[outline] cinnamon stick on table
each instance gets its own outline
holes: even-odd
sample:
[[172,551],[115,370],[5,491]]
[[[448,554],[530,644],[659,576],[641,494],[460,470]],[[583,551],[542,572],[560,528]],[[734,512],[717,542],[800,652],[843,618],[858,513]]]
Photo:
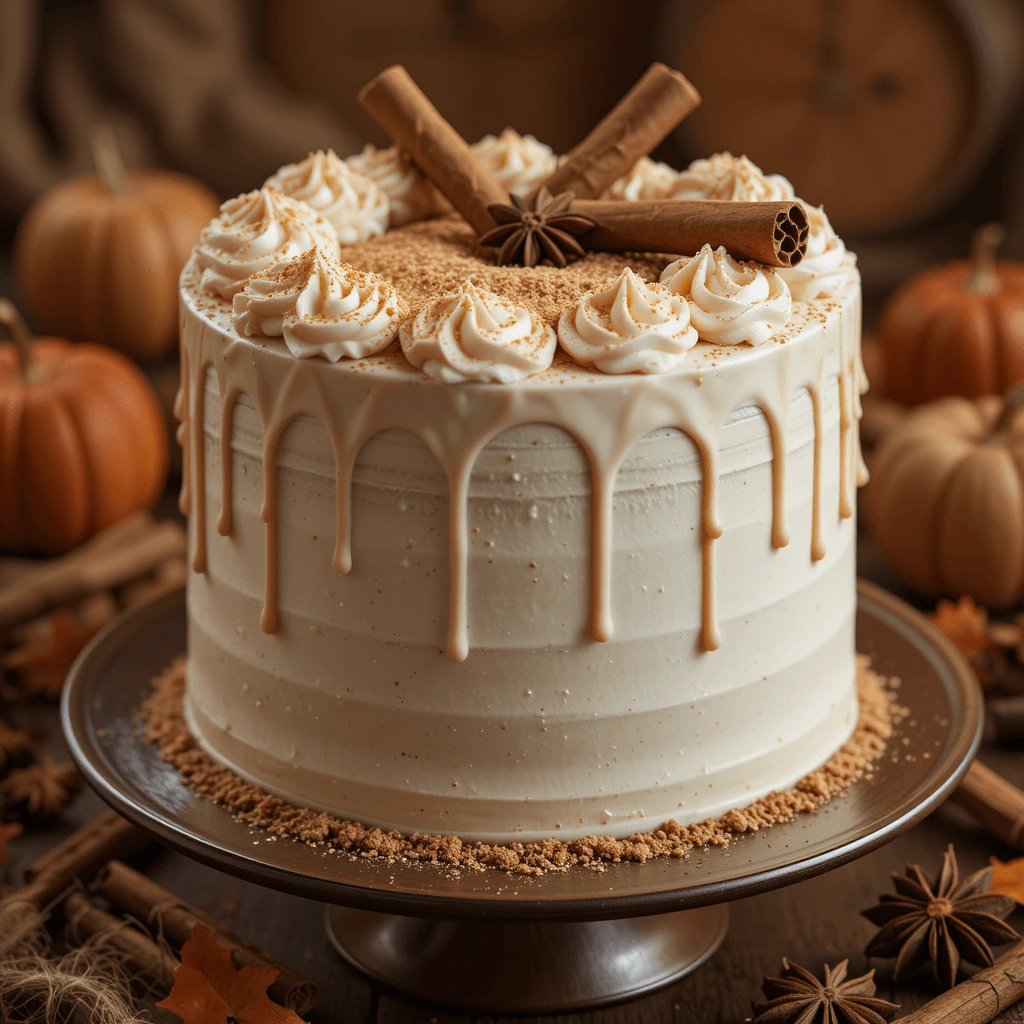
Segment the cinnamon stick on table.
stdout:
[[169,940],[180,945],[190,939],[198,923],[210,928],[221,945],[231,949],[236,967],[248,965],[273,967],[279,973],[269,990],[271,997],[302,1016],[312,1008],[316,993],[315,983],[274,959],[258,947],[218,924],[213,918],[184,901],[146,876],[114,859],[102,868],[96,876],[95,889],[109,902],[149,926],[160,929]]
[[63,910],[70,938],[80,944],[91,938],[102,936],[104,945],[118,951],[129,974],[140,975],[166,989],[172,985],[174,971],[181,964],[176,957],[132,924],[96,907],[82,892],[73,892],[63,901]]
[[798,264],[806,252],[808,222],[802,206],[795,202],[744,202],[689,200],[621,201],[583,200],[573,202],[571,212],[593,219],[597,226],[579,238],[585,248],[609,251],[639,251],[691,255],[705,245],[724,246],[734,258],[756,261],[768,266],[789,267]]
[[999,839],[1018,850],[1024,850],[1024,792],[975,759],[958,787],[950,798],[952,802],[960,806]]
[[16,584],[0,590],[0,630],[28,621],[58,605],[66,604],[100,590],[119,586],[147,573],[166,560],[185,553],[187,543],[183,527],[172,521],[155,522],[147,516],[142,520],[136,518],[110,528],[112,536],[102,533],[69,553],[40,564],[38,568],[22,576]]
[[661,63],[654,63],[625,96],[585,138],[565,156],[557,168],[529,197],[534,198],[541,187],[546,187],[553,195],[572,190],[578,199],[597,199],[618,178],[629,171],[640,158],[647,155],[665,139],[671,130],[700,104],[702,98],[685,76]]
[[371,80],[358,94],[359,103],[391,136],[458,211],[479,235],[495,227],[496,223],[488,208],[491,204],[506,204],[510,202],[508,194],[478,159],[469,146],[437,110],[401,65],[393,65]]
[[908,1015],[898,1018],[894,1024],[987,1024],[1024,996],[1024,942],[1020,942],[996,960],[994,964],[958,984]]

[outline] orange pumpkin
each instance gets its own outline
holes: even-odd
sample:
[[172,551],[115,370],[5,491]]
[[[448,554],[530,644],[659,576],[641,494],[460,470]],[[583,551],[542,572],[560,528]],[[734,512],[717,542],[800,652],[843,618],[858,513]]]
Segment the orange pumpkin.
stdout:
[[14,342],[0,345],[0,549],[63,552],[132,512],[153,505],[162,492],[167,474],[168,446],[161,409],[142,372],[126,357],[104,346],[52,338],[31,339],[24,323],[10,301],[0,299],[0,326],[6,327]]
[[78,340],[88,339],[108,344],[139,360],[155,359],[170,350],[177,340],[178,277],[201,230],[218,211],[218,200],[206,186],[182,174],[153,170],[124,172],[112,143],[101,135],[95,149],[100,174],[68,180],[45,192],[28,211],[15,241],[14,262],[24,303],[43,330]]
[[996,249],[1004,235],[999,225],[985,225],[976,232],[971,259],[951,262],[917,275],[896,292],[883,311],[879,323],[887,397],[911,406],[947,395],[977,396],[1003,393],[1024,379],[1024,263],[996,260]]
[[949,396],[915,410],[885,436],[871,464],[872,479],[862,494],[864,516],[885,558],[912,585],[926,594],[968,595],[990,608],[1005,607],[1024,598],[1024,411],[1024,385],[1003,399],[989,396],[974,400]]

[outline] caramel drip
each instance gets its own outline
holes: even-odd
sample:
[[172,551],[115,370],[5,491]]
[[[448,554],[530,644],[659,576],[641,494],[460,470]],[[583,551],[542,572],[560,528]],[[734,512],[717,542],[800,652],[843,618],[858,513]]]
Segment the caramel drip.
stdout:
[[190,404],[196,389],[192,388],[190,380],[190,362],[185,339],[185,333],[183,324],[180,346],[180,382],[174,405],[174,414],[179,421],[176,436],[182,450],[182,476],[178,504],[181,514],[188,516],[191,511],[191,443],[189,431],[190,417]]
[[[192,513],[194,517],[194,539],[192,563],[193,571],[201,573],[206,572],[207,558],[206,515],[207,509],[205,480],[206,472],[205,446],[204,441],[205,401],[203,391],[197,389],[191,401],[191,424],[189,432],[192,439],[196,439],[195,455],[191,471],[194,476],[194,492],[197,497]],[[208,367],[208,363],[200,363],[196,372],[196,379],[204,384]]]
[[222,536],[230,536],[233,530],[233,485],[231,448],[233,416],[234,408],[240,392],[235,388],[221,389],[223,396],[221,408],[220,433],[220,445],[222,501],[217,523],[218,533]]
[[217,532],[232,534],[232,414],[239,395],[246,394],[256,406],[264,433],[264,495],[261,513],[266,535],[264,600],[259,624],[269,634],[279,627],[278,449],[287,426],[299,416],[310,416],[325,427],[335,456],[337,517],[333,567],[341,576],[352,570],[351,505],[353,468],[361,448],[375,433],[390,429],[408,430],[420,438],[445,472],[449,488],[449,619],[445,652],[454,662],[466,659],[470,645],[468,614],[468,501],[472,470],[479,453],[504,430],[532,423],[547,423],[570,433],[588,457],[592,480],[591,631],[598,642],[612,636],[613,519],[616,473],[633,446],[654,431],[672,426],[688,435],[698,451],[702,472],[701,535],[702,560],[701,645],[710,652],[720,645],[715,586],[716,543],[723,532],[717,509],[720,433],[732,411],[753,403],[768,422],[772,452],[772,546],[780,549],[789,543],[785,504],[789,409],[796,392],[805,388],[811,396],[814,424],[811,559],[824,558],[822,495],[823,396],[826,362],[833,360],[839,375],[841,518],[853,515],[851,480],[861,481],[863,467],[856,430],[864,377],[858,354],[859,302],[854,316],[830,318],[823,338],[795,339],[737,365],[647,377],[629,376],[599,387],[588,377],[508,388],[487,385],[441,386],[396,370],[373,374],[291,357],[279,342],[237,339],[187,308],[182,340],[182,387],[176,405],[185,465],[180,506],[196,513],[193,565],[198,573],[205,569],[204,391],[208,367],[215,366],[221,398],[220,446],[223,500]]

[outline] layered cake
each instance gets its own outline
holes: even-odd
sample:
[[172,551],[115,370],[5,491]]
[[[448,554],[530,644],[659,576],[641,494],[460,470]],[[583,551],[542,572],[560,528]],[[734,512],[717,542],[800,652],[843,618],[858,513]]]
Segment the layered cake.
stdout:
[[[678,172],[644,157],[587,204],[537,190],[561,165],[543,144],[507,129],[470,150],[507,198],[493,209],[494,244],[464,215],[456,189],[446,198],[398,148],[365,151],[346,161],[322,152],[278,172],[262,188],[224,204],[181,275],[182,433],[191,552],[185,714],[192,733],[214,759],[290,802],[405,833],[444,833],[491,842],[629,834],[667,820],[702,821],[791,784],[821,764],[851,736],[858,714],[855,680],[855,488],[859,482],[860,286],[854,262],[820,210],[796,200],[789,182],[723,153]],[[714,243],[663,253],[592,250],[604,213],[648,201],[655,212],[794,203],[807,219],[796,252],[768,267]],[[501,210],[530,210],[549,234]]]

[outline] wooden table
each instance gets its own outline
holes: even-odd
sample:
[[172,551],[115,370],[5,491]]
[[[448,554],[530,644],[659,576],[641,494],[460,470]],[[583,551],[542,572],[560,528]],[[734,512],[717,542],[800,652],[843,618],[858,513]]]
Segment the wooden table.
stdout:
[[[908,862],[918,862],[931,871],[937,869],[947,843],[954,842],[964,874],[986,865],[991,855],[1006,860],[1015,853],[981,831],[954,808],[945,807],[889,845],[823,876],[733,903],[730,929],[724,944],[711,962],[693,975],[653,995],[601,1011],[550,1018],[518,1018],[522,1020],[575,1020],[604,1024],[649,1021],[695,1024],[742,1021],[750,1016],[751,1001],[760,997],[760,981],[765,974],[777,974],[782,956],[813,968],[849,957],[852,970],[859,973],[869,966],[862,951],[875,928],[858,914],[890,886],[890,871],[901,871]],[[443,1024],[448,1021],[492,1020],[413,1004],[365,979],[333,953],[324,935],[321,905],[242,882],[173,853],[159,852],[145,863],[145,870],[162,884],[202,908],[317,982],[319,996],[311,1021]],[[76,799],[63,826],[23,837],[11,845],[23,864],[102,810],[104,805],[90,792]],[[981,760],[1017,784],[1024,787],[1024,751],[985,748]],[[899,586],[883,566],[870,542],[861,541],[860,570],[864,576],[898,590]],[[928,987],[891,989],[882,981],[878,994],[901,1004],[906,1013],[935,994]],[[1024,1003],[999,1019],[1024,1024]],[[38,712],[52,733],[58,729],[55,713],[48,709]],[[1024,913],[1017,912],[1010,922],[1024,933]],[[887,967],[877,964],[884,979]]]

